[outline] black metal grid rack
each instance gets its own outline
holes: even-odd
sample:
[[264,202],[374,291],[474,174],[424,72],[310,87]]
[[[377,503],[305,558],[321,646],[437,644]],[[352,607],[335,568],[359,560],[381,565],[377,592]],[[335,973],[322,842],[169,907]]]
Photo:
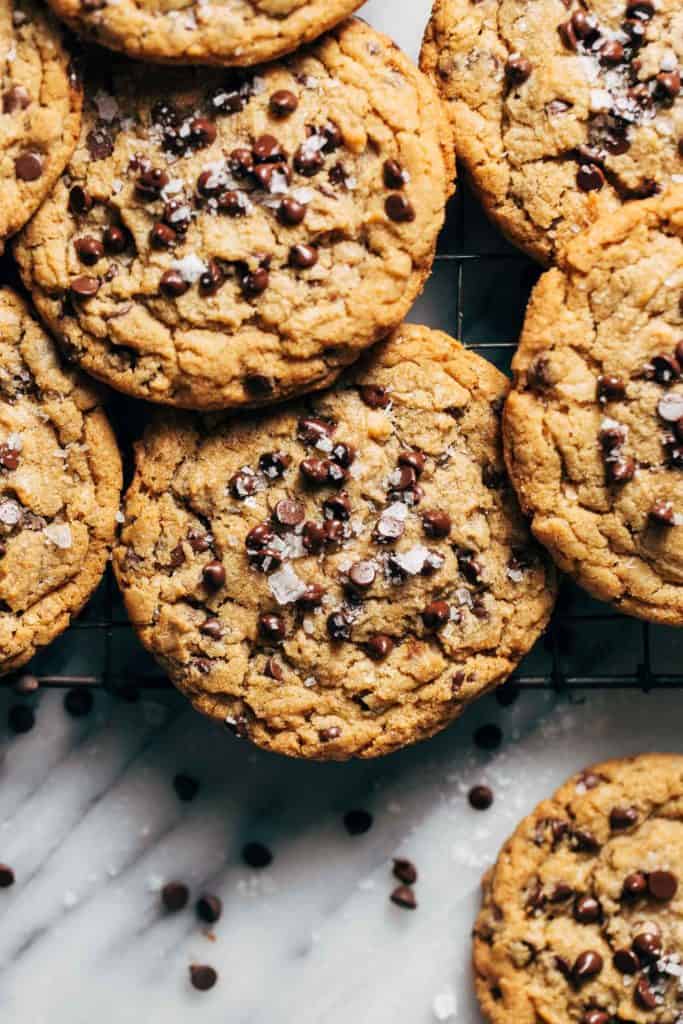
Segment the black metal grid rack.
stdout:
[[[410,318],[446,330],[506,371],[515,348],[528,295],[539,274],[537,266],[506,243],[488,222],[463,186],[449,210],[432,278]],[[671,669],[683,664],[683,633],[629,619],[588,598],[570,583],[564,583],[550,628],[513,678],[514,686],[530,690],[554,690],[569,696],[596,689],[653,690],[683,688],[683,673]],[[23,672],[34,675],[42,686],[100,688],[125,695],[139,691],[165,689],[171,685],[137,643],[126,617],[110,569],[97,594],[63,637],[36,658]],[[112,417],[128,427],[131,409],[128,401],[114,397]],[[13,267],[1,276],[16,286]],[[130,449],[131,434],[122,438],[124,453]],[[5,676],[0,682],[11,685],[17,679]],[[140,405],[133,419],[140,423]],[[127,415],[116,415],[121,404]]]

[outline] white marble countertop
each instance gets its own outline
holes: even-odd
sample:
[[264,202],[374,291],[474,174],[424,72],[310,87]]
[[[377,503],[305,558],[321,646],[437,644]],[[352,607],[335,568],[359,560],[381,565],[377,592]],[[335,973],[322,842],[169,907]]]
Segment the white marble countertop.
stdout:
[[[149,695],[134,705],[98,693],[92,713],[76,720],[63,712],[61,692],[51,691],[32,699],[37,726],[25,735],[3,738],[0,768],[0,861],[13,866],[17,883],[0,891],[0,1021],[4,1024],[183,1024],[422,1024],[439,1020],[481,1024],[470,986],[470,938],[481,876],[518,820],[574,770],[597,759],[655,749],[683,751],[680,725],[683,694],[661,690],[645,694],[616,690],[585,695],[583,703],[546,692],[526,692],[508,709],[487,697],[437,739],[379,762],[322,766],[291,762],[256,751],[195,714],[174,694]],[[578,628],[560,641],[561,655],[583,673],[632,672],[642,657],[641,625],[617,619]],[[479,281],[465,302],[464,329],[471,341],[500,340],[510,326],[487,296],[504,294],[508,309],[521,310],[528,283],[504,266],[495,281]],[[363,13],[415,57],[428,12],[428,0],[370,0]],[[190,908],[173,916],[160,911],[159,888],[172,878],[221,896],[225,911],[210,936]],[[440,266],[412,317],[455,332],[455,284],[448,264]],[[88,632],[72,631],[42,659],[42,671],[91,671],[96,652],[84,642]],[[412,858],[419,870],[415,913],[391,905],[391,859],[399,854]],[[680,669],[683,632],[652,630],[652,663],[658,671]],[[485,722],[498,722],[506,739],[499,751],[487,755],[472,744],[474,730]],[[214,965],[220,977],[211,992],[199,993],[189,985],[188,968],[192,962]],[[240,850],[249,840],[267,844],[273,863],[261,871],[244,866]],[[367,808],[375,820],[365,835],[349,836],[342,817],[351,808]],[[466,800],[471,784],[491,784],[496,802],[487,812],[474,812]],[[201,788],[192,803],[180,802],[171,783],[179,771],[196,776]],[[143,655],[117,638],[115,652],[136,668]],[[504,253],[505,247],[475,214],[468,224]],[[542,644],[527,664],[545,673],[549,657]],[[3,690],[0,694],[1,719],[19,698]],[[597,607],[574,596],[578,610]]]

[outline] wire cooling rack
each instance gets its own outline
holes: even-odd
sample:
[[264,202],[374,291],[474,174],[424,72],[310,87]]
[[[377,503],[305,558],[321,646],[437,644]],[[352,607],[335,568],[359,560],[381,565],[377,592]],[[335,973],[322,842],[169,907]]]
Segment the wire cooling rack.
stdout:
[[[431,280],[409,319],[444,329],[505,371],[509,369],[529,293],[539,274],[538,267],[506,243],[487,221],[465,188],[461,188],[449,211]],[[577,700],[582,692],[597,689],[636,689],[643,690],[683,688],[683,673],[674,670],[683,663],[683,631],[668,630],[623,617],[564,582],[550,628],[511,680],[512,687],[529,690],[553,690]],[[127,619],[110,569],[96,595],[64,635],[20,673],[35,678],[42,687],[99,688],[133,699],[140,691],[167,689],[170,684],[138,643]],[[111,413],[130,472],[130,444],[144,421],[144,407],[114,395]],[[0,268],[2,278],[17,287],[16,274],[8,260]],[[0,685],[17,685],[17,676],[0,678]]]

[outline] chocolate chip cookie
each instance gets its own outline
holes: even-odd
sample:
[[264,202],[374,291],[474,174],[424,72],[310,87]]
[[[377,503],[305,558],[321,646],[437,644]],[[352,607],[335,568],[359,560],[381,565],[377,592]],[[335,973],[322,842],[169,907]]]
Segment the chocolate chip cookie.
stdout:
[[220,0],[214,3],[196,0],[181,5],[174,0],[158,0],[144,4],[131,0],[49,0],[55,12],[76,31],[99,43],[138,59],[163,63],[246,66],[278,58],[313,40],[340,22],[358,8],[364,0]]
[[287,63],[272,65],[254,75],[222,71],[154,69],[119,62],[108,90],[92,89],[80,143],[68,170],[21,239],[16,251],[25,281],[42,316],[85,369],[121,390],[156,402],[201,409],[264,404],[331,383],[345,365],[400,323],[429,273],[454,174],[449,130],[439,100],[428,81],[388,39],[358,21],[351,21]]
[[683,625],[683,282],[683,188],[677,187],[662,197],[630,205],[601,221],[568,247],[560,267],[544,274],[533,295],[514,365],[515,384],[506,406],[504,429],[508,467],[523,507],[532,515],[532,530],[562,568],[594,595],[633,615],[665,624]]
[[21,228],[39,206],[63,170],[76,144],[80,125],[82,100],[80,83],[69,53],[63,42],[61,27],[40,3],[29,0],[3,0],[0,4],[0,47],[4,55],[0,83],[0,164],[2,180],[2,203],[0,207],[0,251],[6,238]]
[[532,541],[504,473],[499,417],[508,382],[494,367],[443,334],[407,325],[345,376],[333,390],[256,418],[169,414],[152,426],[137,451],[137,471],[125,503],[125,522],[114,562],[129,613],[142,639],[196,707],[264,747],[293,756],[334,760],[383,754],[433,734],[453,720],[472,699],[505,679],[544,629],[553,606],[554,572]]
[[424,43],[421,64],[439,86],[450,111],[456,138],[456,147],[476,191],[492,218],[512,241],[543,262],[551,262],[574,235],[596,219],[630,201],[655,195],[670,183],[683,180],[683,96],[680,91],[683,56],[683,30],[680,0],[589,0],[437,0]]
[[23,301],[8,289],[0,289],[0,675],[18,668],[66,628],[100,581],[114,536],[121,488],[121,465],[118,450],[96,390],[79,375],[62,367],[54,344],[33,319]]
[[475,928],[474,953],[477,993],[487,1020],[493,1024],[545,1022],[593,1024],[678,1024],[683,1010],[681,953],[683,942],[683,756],[647,755],[598,765],[572,778],[527,818],[504,847],[494,868],[485,879],[483,907]]

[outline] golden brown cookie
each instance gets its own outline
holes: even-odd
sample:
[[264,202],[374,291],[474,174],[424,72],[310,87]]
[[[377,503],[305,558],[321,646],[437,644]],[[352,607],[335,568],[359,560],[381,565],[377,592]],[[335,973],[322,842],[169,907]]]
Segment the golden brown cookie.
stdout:
[[102,408],[99,393],[76,372],[62,367],[55,346],[31,316],[23,301],[8,289],[0,289],[0,675],[18,668],[67,627],[101,579],[114,537],[121,487],[121,464],[117,445]]
[[125,503],[125,521],[114,563],[130,616],[144,642],[198,709],[226,723],[261,746],[292,756],[334,760],[383,754],[433,734],[457,717],[470,701],[507,678],[547,624],[555,596],[554,572],[532,541],[504,473],[499,417],[508,382],[495,368],[442,333],[407,325],[326,393],[255,418],[167,416],[151,426],[137,451],[137,471]]
[[667,624],[683,626],[683,190],[680,186],[662,197],[629,206],[598,223],[569,246],[560,267],[543,275],[533,295],[513,368],[516,380],[506,406],[504,429],[508,467],[522,505],[531,516],[533,533],[550,551],[560,568],[593,594],[629,614]]
[[2,181],[2,203],[0,207],[0,251],[6,238],[21,228],[37,209],[64,169],[77,141],[81,117],[82,95],[78,77],[71,63],[71,57],[62,40],[63,30],[42,4],[30,0],[1,0],[0,5],[0,52],[4,54],[0,84],[0,177]]
[[318,37],[350,15],[360,6],[363,0],[197,0],[181,5],[175,0],[151,0],[141,3],[136,0],[49,0],[55,12],[75,30],[94,41],[138,59],[162,63],[245,66],[279,58]]
[[483,906],[475,928],[474,953],[477,994],[489,1024],[676,1024],[680,1021],[683,935],[683,756],[654,754],[600,764],[572,778],[525,819],[503,849],[495,866],[485,879]]
[[450,111],[458,154],[486,211],[512,241],[543,262],[554,262],[559,251],[597,218],[631,201],[652,195],[682,176],[683,98],[680,79],[683,56],[683,27],[680,0],[513,0],[437,0],[424,43],[421,64],[438,85]]
[[202,409],[264,404],[331,383],[344,366],[401,322],[429,273],[454,173],[449,131],[437,96],[428,81],[386,37],[352,20],[285,64],[273,64],[253,76],[203,70],[151,69],[119,61],[109,91],[93,87],[80,143],[66,174],[19,241],[17,253],[23,276],[43,317],[84,369],[124,392],[161,403]]

